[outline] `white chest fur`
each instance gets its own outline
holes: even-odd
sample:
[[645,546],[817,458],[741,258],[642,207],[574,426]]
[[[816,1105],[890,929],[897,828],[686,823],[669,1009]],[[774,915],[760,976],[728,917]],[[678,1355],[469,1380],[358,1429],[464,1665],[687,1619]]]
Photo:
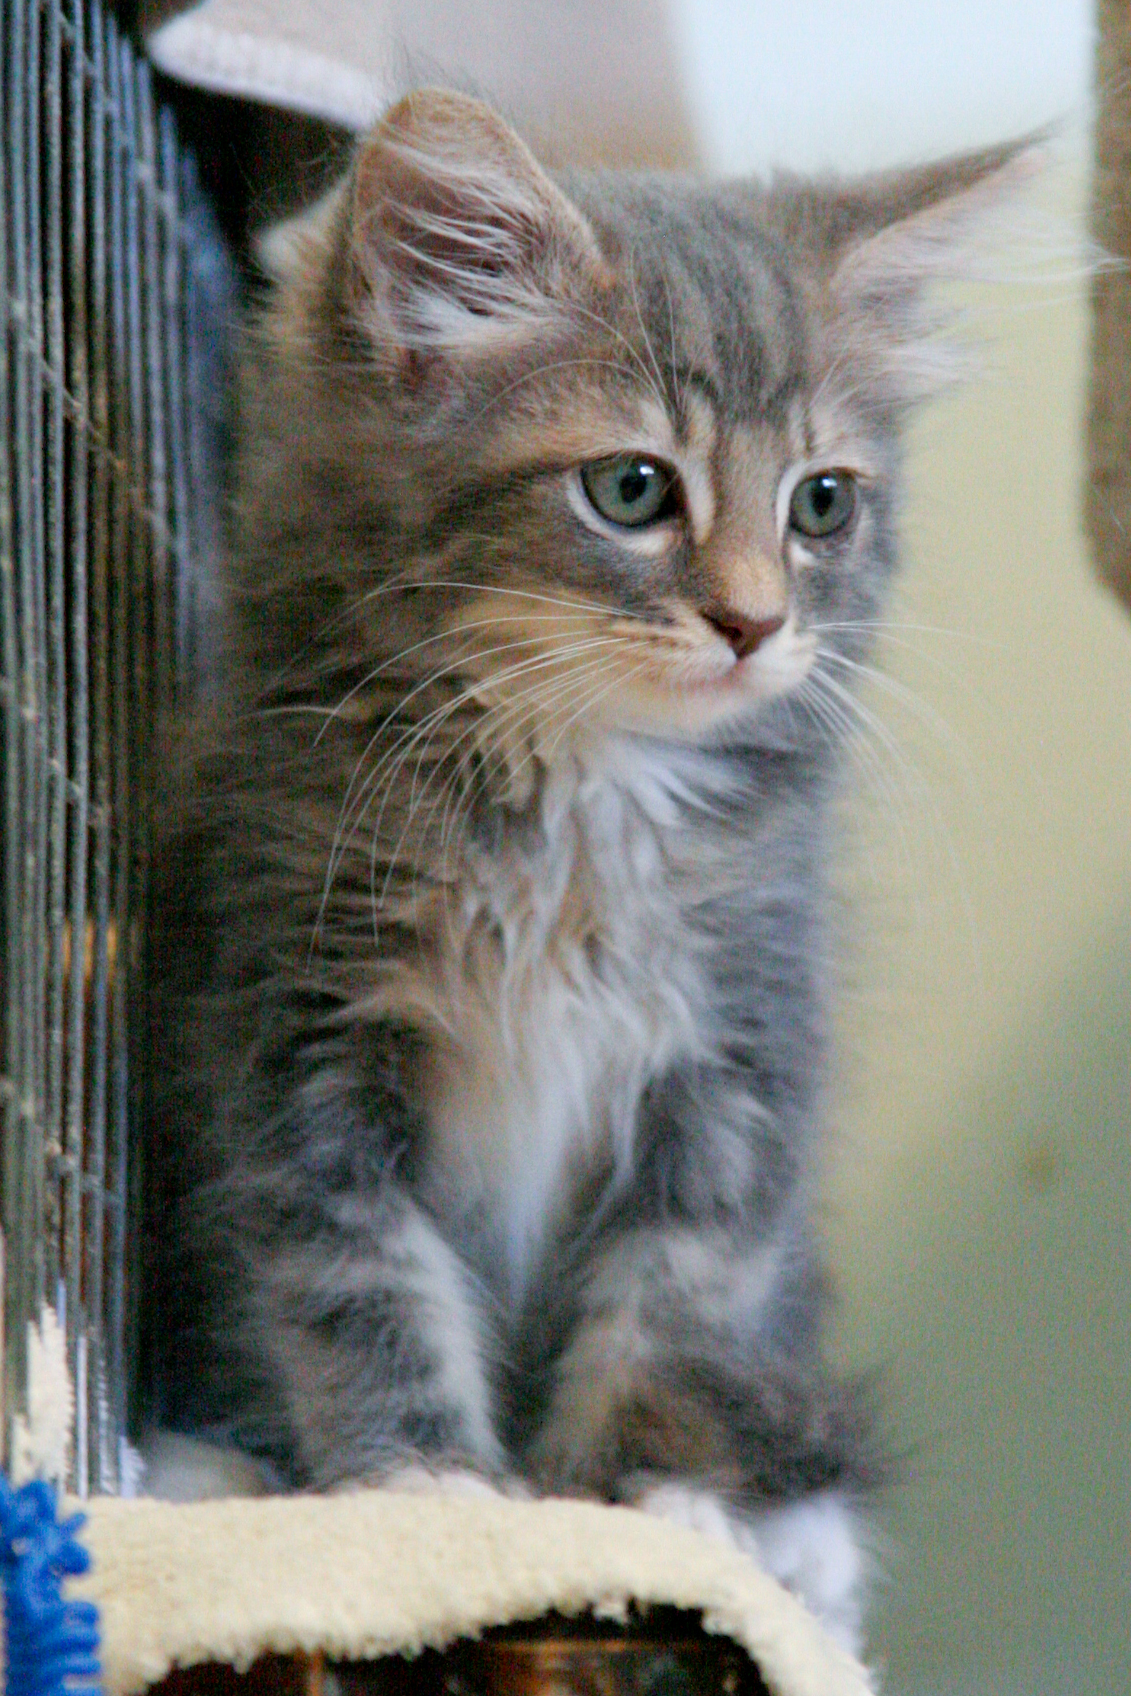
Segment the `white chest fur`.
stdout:
[[542,832],[537,848],[484,856],[471,863],[460,890],[460,920],[449,926],[442,968],[448,1035],[437,1050],[430,1092],[433,1177],[449,1206],[483,1214],[516,1295],[562,1208],[580,1182],[600,1168],[617,1184],[632,1168],[633,1136],[641,1092],[679,1056],[706,1048],[703,949],[680,896],[687,883],[682,812],[671,772],[638,762],[630,773],[575,771],[555,779],[543,797]]

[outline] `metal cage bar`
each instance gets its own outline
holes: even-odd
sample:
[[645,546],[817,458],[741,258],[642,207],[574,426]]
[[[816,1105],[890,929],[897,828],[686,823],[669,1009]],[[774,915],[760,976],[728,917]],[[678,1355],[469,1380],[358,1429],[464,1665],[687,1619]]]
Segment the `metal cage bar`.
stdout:
[[168,110],[156,110],[149,70],[95,0],[3,0],[0,82],[0,230],[0,821],[0,1406],[0,1454],[10,1454],[15,1420],[28,1411],[29,1331],[50,1304],[64,1328],[77,1405],[70,1484],[79,1494],[120,1489],[128,1482],[123,1446],[134,1393],[145,1119],[149,1097],[146,906],[151,835],[152,750],[161,720],[188,687],[198,656],[197,610],[211,583],[219,540],[223,418],[217,412],[234,274]]

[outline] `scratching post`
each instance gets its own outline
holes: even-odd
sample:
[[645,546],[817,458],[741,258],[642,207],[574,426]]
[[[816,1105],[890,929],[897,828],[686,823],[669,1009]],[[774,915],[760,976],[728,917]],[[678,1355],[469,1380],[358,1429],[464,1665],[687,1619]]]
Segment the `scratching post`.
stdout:
[[1085,515],[1099,573],[1131,610],[1131,11],[1117,0],[1099,0],[1096,70],[1096,118],[1093,231],[1104,252],[1119,263],[1101,268],[1093,281],[1092,364],[1087,444]]

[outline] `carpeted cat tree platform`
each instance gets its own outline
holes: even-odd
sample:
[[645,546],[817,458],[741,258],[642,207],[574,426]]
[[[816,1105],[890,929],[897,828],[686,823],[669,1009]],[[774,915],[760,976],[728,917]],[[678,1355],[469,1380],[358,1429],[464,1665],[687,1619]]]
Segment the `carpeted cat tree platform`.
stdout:
[[318,1655],[350,1662],[440,1648],[498,1626],[555,1612],[621,1619],[633,1608],[673,1607],[700,1615],[706,1631],[727,1637],[750,1657],[773,1696],[863,1696],[871,1688],[863,1669],[833,1643],[793,1598],[743,1555],[694,1531],[630,1510],[566,1501],[525,1502],[493,1497],[371,1491],[333,1497],[234,1499],[188,1504],[102,1498],[83,1505],[90,1518],[83,1537],[94,1558],[92,1573],[70,1589],[97,1602],[102,1615],[105,1696],[134,1696],[178,1668],[218,1662],[242,1671],[268,1653]]

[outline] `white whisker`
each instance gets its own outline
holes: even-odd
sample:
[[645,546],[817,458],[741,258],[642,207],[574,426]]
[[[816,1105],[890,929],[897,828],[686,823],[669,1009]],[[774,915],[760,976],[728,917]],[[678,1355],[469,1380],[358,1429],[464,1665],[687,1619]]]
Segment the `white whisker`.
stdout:
[[[346,706],[381,675],[423,649],[442,641],[455,641],[471,630],[482,628],[492,629],[503,623],[531,624],[544,622],[558,624],[556,615],[539,615],[505,614],[466,623],[438,632],[395,654],[372,669],[340,699],[334,708],[327,710],[327,718],[331,720],[340,715]],[[315,739],[316,744],[328,727],[328,723]],[[460,664],[469,656],[464,655],[455,663]]]
[[[535,657],[531,660],[497,674],[489,680],[492,688],[564,662],[594,647],[615,643],[617,638],[599,638],[583,644],[575,644],[573,648]],[[417,794],[414,786],[410,793],[408,814],[388,864],[380,896],[372,889],[376,905],[375,914],[385,902],[393,873],[417,810],[442,760],[427,779],[423,789]],[[408,749],[386,781],[385,794],[371,833],[371,869],[375,878],[375,859],[381,822],[392,784],[409,753]],[[467,736],[478,734],[482,719],[478,718],[445,752],[443,760],[447,760],[456,746]]]
[[[911,689],[889,674],[873,666],[854,660],[822,645],[818,649],[819,656],[827,664],[836,665],[862,679],[900,703],[923,725],[932,731],[939,743],[954,756],[962,752],[951,725]],[[961,770],[961,764],[956,759],[956,769]]]
[[[549,690],[541,682],[525,689],[517,699],[502,703],[475,728],[480,732],[493,715],[503,721],[509,740],[519,737],[526,726],[544,716],[549,707],[589,686],[593,678],[616,666],[620,656],[612,653],[574,673]],[[455,855],[454,835],[467,818],[472,794],[466,788],[456,803],[455,812],[449,817],[452,799],[455,794],[459,775],[466,767],[467,753],[461,757],[460,769],[445,785],[446,798],[440,833],[440,847],[445,868]],[[512,780],[538,757],[533,745],[528,744],[528,752],[518,765],[509,768]],[[507,763],[500,744],[494,772],[501,770]],[[509,726],[505,724],[506,715],[520,712],[525,705],[529,709]]]

